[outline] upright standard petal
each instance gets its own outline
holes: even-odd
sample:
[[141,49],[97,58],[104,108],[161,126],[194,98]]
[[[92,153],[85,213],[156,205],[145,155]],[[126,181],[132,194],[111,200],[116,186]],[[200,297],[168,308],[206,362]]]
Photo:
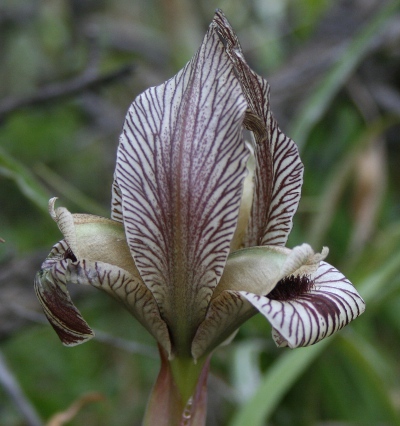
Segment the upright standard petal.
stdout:
[[114,175],[114,180],[112,186],[112,190],[111,211],[111,218],[116,221],[122,223],[123,223],[122,204],[122,199],[121,192],[120,190],[117,182],[115,177]]
[[243,183],[246,173],[246,163],[249,153],[242,139],[242,127],[246,106],[242,91],[219,37],[211,27],[196,55],[181,72],[163,85],[149,89],[137,98],[128,111],[117,155],[116,180],[122,195],[122,210],[129,247],[141,276],[154,295],[180,349],[190,352],[190,342],[197,326],[204,316],[209,301],[222,273],[229,251],[230,243],[236,227]]
[[297,209],[300,198],[303,172],[303,166],[301,162],[296,144],[280,130],[270,108],[269,97],[270,88],[268,82],[253,71],[245,61],[239,42],[233,30],[222,11],[218,10],[214,18],[213,23],[225,46],[239,79],[248,104],[248,109],[244,125],[254,133],[256,143],[254,148],[256,161],[253,203],[247,235],[246,246],[273,245],[285,245],[292,226],[292,218]]

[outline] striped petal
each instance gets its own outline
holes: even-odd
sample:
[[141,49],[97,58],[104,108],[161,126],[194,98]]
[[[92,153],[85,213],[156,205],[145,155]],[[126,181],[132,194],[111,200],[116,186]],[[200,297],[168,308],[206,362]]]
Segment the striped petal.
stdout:
[[85,342],[95,336],[94,333],[73,303],[66,288],[66,280],[58,280],[58,272],[56,264],[60,262],[56,262],[53,268],[40,270],[35,276],[34,285],[35,292],[46,316],[52,326],[65,346],[74,346]]
[[213,22],[218,33],[224,41],[227,52],[232,62],[242,87],[248,106],[245,122],[246,127],[254,133],[256,143],[254,148],[256,164],[255,169],[254,194],[251,215],[248,228],[246,246],[271,245],[285,245],[292,226],[292,218],[297,209],[300,198],[303,172],[303,166],[301,162],[296,144],[288,137],[283,134],[273,116],[270,108],[269,97],[270,88],[268,82],[253,71],[245,61],[239,42],[233,30],[222,11],[218,10]]
[[157,304],[152,294],[143,282],[132,258],[126,240],[123,224],[103,217],[85,214],[72,214],[64,207],[54,208],[56,198],[49,200],[49,211],[65,238],[54,246],[35,278],[35,291],[47,317],[64,344],[68,346],[77,345],[93,337],[93,332],[74,305],[67,290],[67,283],[91,285],[105,291],[124,305],[171,355],[171,346],[167,326],[160,316]]
[[242,139],[242,125],[246,107],[246,103],[223,46],[212,27],[208,32],[198,52],[182,71],[163,85],[149,89],[137,98],[128,111],[117,155],[116,178],[122,197],[122,211],[129,246],[141,276],[153,293],[170,328],[178,335],[187,334],[183,339],[187,348],[197,326],[204,316],[208,303],[221,275],[229,252],[230,242],[236,227],[243,183],[246,173],[246,163],[249,153]]
[[320,254],[314,252],[308,244],[303,244],[291,250],[285,247],[271,246],[252,247],[236,251],[229,256],[223,275],[215,291],[205,319],[199,327],[192,345],[192,355],[196,358],[208,353],[222,342],[250,317],[256,313],[255,309],[243,293],[261,296],[271,294],[272,291],[291,296],[297,296],[303,288],[284,290],[276,288],[278,283],[287,276],[297,276],[303,274],[311,275],[317,270],[321,260],[327,255],[327,248]]
[[[66,258],[51,265],[51,261],[47,259],[42,266],[45,266],[36,275],[34,285],[37,296],[50,323],[54,328],[63,344],[67,346],[74,346],[84,342],[93,337],[94,334],[73,303],[67,289],[67,284],[78,284],[91,285],[105,291],[125,306],[132,315],[148,330],[171,356],[171,346],[167,326],[160,316],[158,308],[153,296],[141,280],[131,275],[126,271],[113,265],[102,262],[81,260],[73,261],[67,257],[72,255],[67,250],[64,254]],[[55,251],[59,252],[63,244],[58,243]]]
[[224,291],[211,302],[205,319],[198,328],[192,344],[192,355],[195,360],[209,353],[227,339],[247,320],[258,312],[252,305],[240,292],[234,291]]
[[123,223],[122,206],[122,196],[117,182],[115,178],[114,179],[112,186],[112,192],[111,213],[111,218],[116,221],[122,223]]
[[337,269],[325,262],[321,262],[320,267],[309,277],[313,284],[310,290],[299,295],[295,299],[283,300],[274,300],[270,297],[262,296],[246,292],[240,292],[244,297],[268,319],[273,328],[273,338],[278,346],[288,346],[292,348],[311,345],[341,329],[351,321],[364,312],[365,308],[365,303],[353,286]]

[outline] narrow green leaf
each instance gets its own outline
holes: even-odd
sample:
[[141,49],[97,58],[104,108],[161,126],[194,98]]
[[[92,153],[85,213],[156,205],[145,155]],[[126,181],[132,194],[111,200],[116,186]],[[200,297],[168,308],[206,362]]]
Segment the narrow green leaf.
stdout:
[[48,201],[50,196],[44,187],[34,176],[27,167],[15,159],[0,147],[0,175],[1,175],[14,181],[24,195],[40,208],[42,210],[47,212],[48,208]]
[[107,217],[109,216],[110,212],[91,198],[87,196],[81,191],[79,189],[72,185],[44,164],[40,163],[35,166],[34,170],[40,178],[42,178],[49,186],[57,191],[63,199],[67,199],[75,204],[85,212],[89,212],[100,216]]
[[381,289],[385,289],[389,285],[393,279],[397,277],[400,272],[400,250],[397,250],[381,267],[377,268],[376,272],[366,277],[358,288],[360,293],[363,297],[366,302],[371,301],[380,293]]
[[[0,147],[0,176],[13,180],[24,195],[42,210],[48,213],[48,201],[52,196],[46,188],[35,176],[28,168]],[[67,182],[62,180],[62,178],[43,165],[37,165],[38,174],[46,180],[49,186],[53,187],[57,192],[65,197],[81,208],[83,211],[102,216],[107,217],[109,214],[107,210]]]
[[351,147],[338,162],[331,172],[326,185],[318,202],[319,207],[311,221],[311,228],[307,240],[311,246],[316,247],[323,245],[325,235],[332,223],[340,199],[343,193],[348,186],[355,166],[363,149],[368,145],[381,136],[390,128],[395,125],[399,125],[400,117],[385,116],[370,123],[361,133],[359,137],[355,139]]
[[349,334],[343,333],[338,340],[339,346],[346,358],[351,364],[351,368],[358,378],[355,382],[360,388],[359,393],[372,402],[373,406],[368,406],[369,413],[374,413],[376,417],[380,416],[379,421],[389,421],[391,425],[400,425],[400,418],[394,405],[392,396],[391,396],[385,383],[385,379],[380,372],[379,366],[386,362],[366,340],[354,333]]
[[305,348],[300,348],[288,351],[277,359],[262,379],[260,385],[251,399],[237,412],[230,425],[231,426],[241,426],[245,425],[260,426],[265,425],[267,420],[281,399],[299,377],[326,347],[332,339],[331,337],[320,342],[316,345]]
[[333,66],[301,108],[299,113],[293,124],[290,132],[288,132],[298,145],[300,149],[304,146],[306,140],[313,127],[324,114],[333,98],[348,78],[364,57],[377,35],[385,26],[389,18],[391,18],[400,4],[400,0],[394,0],[382,8],[373,18],[353,39]]

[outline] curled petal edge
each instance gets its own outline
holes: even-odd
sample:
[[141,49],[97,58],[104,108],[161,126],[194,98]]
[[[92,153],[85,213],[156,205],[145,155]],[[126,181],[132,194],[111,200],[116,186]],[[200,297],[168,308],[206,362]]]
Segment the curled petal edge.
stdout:
[[[54,208],[56,197],[49,200],[49,211],[51,216],[58,226],[64,237],[64,241],[67,245],[70,251],[77,260],[85,259],[87,261],[100,261],[117,267],[129,272],[133,277],[141,281],[141,278],[129,250],[126,240],[124,225],[119,221],[106,218],[99,216],[87,214],[73,214],[63,207]],[[52,252],[57,246],[53,247]],[[51,259],[50,255],[47,260]]]
[[268,319],[274,329],[272,335],[278,347],[288,346],[292,348],[310,346],[335,333],[364,312],[366,304],[348,279],[343,276],[337,269],[325,262],[321,262],[320,266],[309,278],[314,282],[311,290],[303,294],[294,300],[281,301],[245,292],[240,292],[256,309]]
[[67,290],[67,285],[71,283],[91,285],[104,291],[123,304],[134,317],[147,329],[166,351],[169,357],[172,358],[171,345],[167,326],[160,316],[157,305],[151,293],[143,283],[130,275],[126,270],[101,262],[92,262],[83,260],[75,262],[63,259],[52,264],[48,259],[42,264],[48,266],[47,269],[41,269],[36,275],[34,285],[37,296],[50,323],[65,346],[74,346],[85,342],[95,335],[78,310],[74,305]]
[[65,282],[54,282],[51,274],[51,270],[46,270],[42,269],[36,274],[34,282],[34,288],[38,299],[48,320],[62,342],[66,346],[75,346],[85,342],[94,337],[94,332],[83,318],[79,311],[74,305],[67,290]]
[[231,253],[229,257],[220,281],[213,294],[213,299],[225,290],[244,291],[264,296],[271,292],[279,281],[286,276],[294,275],[295,276],[310,275],[316,271],[320,263],[328,254],[328,250],[325,246],[321,253],[315,253],[309,244],[303,244],[290,249],[285,247],[275,246],[260,246],[245,248]]

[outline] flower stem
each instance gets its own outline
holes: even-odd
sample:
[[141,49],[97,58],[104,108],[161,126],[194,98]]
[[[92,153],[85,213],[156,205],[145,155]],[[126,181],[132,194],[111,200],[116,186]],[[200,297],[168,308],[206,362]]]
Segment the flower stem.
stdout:
[[200,360],[196,363],[190,358],[176,358],[169,361],[165,352],[160,346],[159,348],[161,359],[161,368],[158,377],[151,394],[142,426],[152,426],[156,424],[159,426],[205,426],[206,414],[207,380],[209,368],[209,357]]

